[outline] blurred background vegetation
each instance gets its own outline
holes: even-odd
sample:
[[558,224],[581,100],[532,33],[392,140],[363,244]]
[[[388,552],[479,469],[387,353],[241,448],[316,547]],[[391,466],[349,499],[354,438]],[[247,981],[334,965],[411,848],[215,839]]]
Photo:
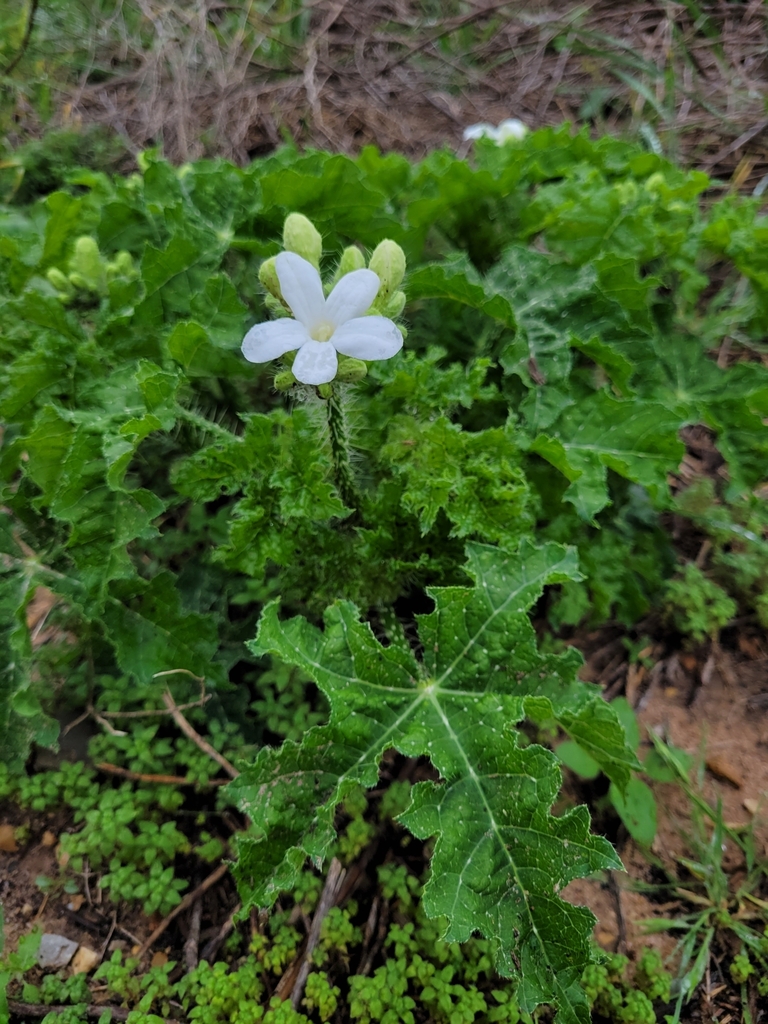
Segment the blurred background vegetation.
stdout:
[[[533,128],[566,120],[593,125],[595,131],[641,136],[648,148],[704,169],[744,191],[767,185],[768,7],[762,0],[680,0],[586,0],[579,2],[516,0],[191,0],[0,0],[0,130],[6,163],[24,145],[26,164],[53,164],[36,170],[54,175],[74,147],[81,163],[128,168],[139,150],[156,145],[174,162],[219,155],[242,164],[287,140],[351,153],[370,143],[417,158],[443,144],[459,147],[465,125],[517,116]],[[52,130],[57,132],[52,152],[43,153],[33,143]]]

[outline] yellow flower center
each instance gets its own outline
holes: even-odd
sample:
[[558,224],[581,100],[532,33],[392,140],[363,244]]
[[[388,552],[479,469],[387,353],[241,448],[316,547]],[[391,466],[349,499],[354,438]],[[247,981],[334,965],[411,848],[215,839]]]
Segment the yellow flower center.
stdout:
[[312,329],[311,336],[314,340],[321,342],[325,342],[329,341],[334,332],[334,326],[327,322],[321,322]]

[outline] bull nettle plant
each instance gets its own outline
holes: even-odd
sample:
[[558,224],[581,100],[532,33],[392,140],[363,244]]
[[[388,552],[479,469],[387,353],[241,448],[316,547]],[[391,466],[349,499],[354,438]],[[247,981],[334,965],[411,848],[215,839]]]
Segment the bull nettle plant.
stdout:
[[[32,743],[54,745],[66,702],[105,714],[162,709],[165,686],[211,737],[239,725],[252,751],[231,791],[253,823],[240,842],[236,869],[245,907],[268,904],[295,881],[307,856],[319,863],[332,848],[335,810],[357,786],[373,787],[386,750],[429,761],[434,780],[419,782],[400,819],[416,836],[435,841],[423,908],[444,919],[447,938],[484,934],[524,1013],[547,1001],[568,1021],[588,1019],[580,978],[589,960],[590,916],[558,895],[570,879],[619,864],[582,809],[551,813],[561,782],[557,759],[536,737],[562,731],[609,776],[617,801],[633,781],[634,753],[612,708],[576,676],[578,657],[537,648],[529,612],[559,627],[614,617],[631,624],[660,599],[676,563],[659,523],[690,425],[702,426],[728,466],[694,520],[715,537],[712,579],[740,565],[739,602],[762,609],[765,580],[744,570],[745,544],[759,549],[760,496],[768,451],[768,372],[761,357],[768,316],[760,201],[728,196],[704,209],[698,200],[709,181],[629,144],[572,133],[567,126],[474,143],[471,164],[443,151],[417,165],[367,149],[357,158],[286,149],[242,169],[217,160],[172,167],[151,152],[141,155],[140,172],[124,178],[74,169],[65,187],[26,206],[0,207],[0,574],[0,748],[10,776],[20,773]],[[166,873],[185,846],[175,834],[154,862]],[[125,757],[152,772],[152,742]],[[121,893],[136,881],[114,867],[111,880]],[[137,861],[157,844],[134,833]],[[210,702],[195,710],[202,682]]]
[[381,757],[391,747],[411,757],[427,756],[441,781],[418,783],[401,821],[419,838],[438,837],[423,901],[428,914],[447,918],[446,940],[465,941],[477,930],[491,940],[500,972],[517,980],[520,1006],[527,1011],[544,1001],[558,1006],[564,1020],[586,1019],[587,1006],[579,982],[588,959],[592,914],[560,899],[557,892],[575,878],[621,865],[608,841],[590,834],[587,810],[582,806],[556,818],[549,811],[561,784],[557,758],[538,744],[524,745],[517,727],[524,718],[539,723],[555,721],[591,753],[617,785],[625,786],[636,763],[617,718],[596,687],[577,681],[578,655],[539,655],[527,612],[546,585],[579,576],[573,552],[554,544],[538,548],[524,540],[516,553],[470,544],[467,568],[475,587],[431,588],[435,611],[418,617],[420,659],[395,632],[384,647],[351,603],[340,603],[327,610],[323,632],[300,617],[281,623],[274,603],[265,609],[253,652],[272,653],[299,666],[314,678],[331,703],[330,725],[312,730],[302,744],[287,742],[279,750],[265,749],[230,788],[252,820],[255,834],[240,839],[236,874],[250,904],[271,904],[282,890],[293,888],[307,855],[320,863],[335,839],[333,820],[336,807],[356,785],[375,786]]

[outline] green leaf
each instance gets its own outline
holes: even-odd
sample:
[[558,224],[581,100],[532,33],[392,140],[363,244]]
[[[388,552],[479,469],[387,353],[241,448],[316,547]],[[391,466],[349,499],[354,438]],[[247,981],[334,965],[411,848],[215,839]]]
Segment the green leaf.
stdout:
[[401,819],[419,838],[438,837],[423,901],[429,915],[447,917],[446,939],[463,942],[477,929],[492,940],[500,971],[518,980],[520,1005],[529,1011],[543,1001],[559,1007],[563,1020],[587,1022],[588,1014],[578,977],[589,959],[590,913],[563,902],[556,893],[570,880],[619,863],[607,842],[590,834],[585,808],[577,808],[556,819],[549,812],[561,782],[556,757],[540,746],[521,746],[514,724],[543,710],[593,744],[605,770],[623,786],[636,763],[614,714],[593,687],[577,680],[578,655],[540,655],[527,611],[548,584],[578,577],[573,552],[554,544],[536,548],[525,540],[515,555],[480,545],[468,546],[468,570],[476,586],[430,589],[436,610],[417,621],[425,658],[420,662],[400,645],[381,647],[352,604],[339,603],[327,609],[323,633],[300,617],[281,623],[274,603],[265,609],[252,650],[255,655],[274,654],[304,670],[326,694],[332,708],[329,726],[308,731],[302,744],[286,743],[277,751],[264,749],[229,789],[254,826],[240,842],[236,872],[245,905],[267,905],[294,882],[306,855],[322,860],[334,838],[334,808],[358,785],[375,786],[381,757],[390,746],[410,757],[428,755],[442,781],[417,785],[412,804]]
[[575,506],[581,518],[590,521],[608,503],[607,468],[645,487],[655,501],[661,501],[667,493],[666,475],[679,465],[685,448],[676,436],[681,423],[678,415],[661,405],[653,402],[616,400],[604,392],[598,392],[564,412],[549,435],[542,433],[530,442],[529,450],[541,456],[562,472],[571,483],[563,496]]
[[613,783],[609,791],[610,799],[632,838],[645,847],[650,847],[656,834],[657,826],[657,806],[652,790],[641,780],[633,776],[623,794]]
[[26,443],[28,458],[26,472],[42,492],[37,504],[48,509],[50,515],[70,525],[71,530],[68,542],[69,555],[80,570],[82,582],[93,594],[97,605],[103,600],[108,580],[133,576],[135,571],[126,549],[127,543],[138,537],[149,538],[157,534],[152,522],[163,510],[165,504],[150,490],[113,490],[107,482],[101,435],[89,425],[73,423],[52,406],[47,406],[39,415]]
[[568,740],[558,745],[555,749],[556,756],[569,768],[580,777],[590,780],[597,778],[600,772],[599,764],[574,741]]
[[512,331],[516,330],[517,324],[515,313],[511,304],[503,295],[497,294],[486,284],[467,258],[461,255],[443,263],[426,265],[414,271],[408,278],[408,301],[427,298],[441,298],[450,299],[478,310],[495,319]]
[[532,526],[527,485],[520,466],[520,453],[512,438],[512,431],[499,428],[474,433],[463,431],[444,416],[427,425],[420,424],[414,417],[401,416],[393,421],[381,457],[390,461],[406,481],[402,501],[404,507],[418,516],[422,532],[427,533],[434,525],[438,512],[442,509],[452,524],[451,535],[461,537],[475,535],[487,541],[511,543]]
[[58,734],[58,724],[45,715],[32,688],[32,651],[26,619],[26,609],[36,593],[36,564],[24,550],[15,535],[13,520],[8,512],[0,512],[0,746],[3,761],[11,771],[23,770],[32,741],[48,746],[54,743]]
[[569,340],[571,347],[581,352],[599,366],[603,368],[623,396],[626,396],[632,392],[629,383],[634,373],[634,367],[631,361],[611,346],[604,343],[597,334],[585,341],[574,335]]
[[[185,371],[189,377],[206,376],[234,376],[237,371],[243,371],[245,361],[238,359],[228,352],[223,352],[214,344],[208,331],[198,322],[185,320],[177,323],[167,340],[168,353]],[[240,341],[243,335],[240,331]]]
[[122,670],[143,682],[148,682],[157,672],[175,669],[185,670],[206,679],[214,685],[224,678],[224,667],[213,660],[219,645],[218,624],[214,616],[185,611],[181,606],[175,577],[169,572],[163,572],[147,582],[139,579],[117,580],[112,583],[102,616]]

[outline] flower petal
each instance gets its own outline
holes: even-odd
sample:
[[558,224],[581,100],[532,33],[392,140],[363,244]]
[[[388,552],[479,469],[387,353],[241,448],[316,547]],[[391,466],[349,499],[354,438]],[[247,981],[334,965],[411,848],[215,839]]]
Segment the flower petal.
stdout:
[[496,140],[500,145],[510,140],[522,140],[528,133],[528,129],[526,125],[518,119],[512,118],[501,122],[496,130]]
[[320,342],[310,339],[299,350],[292,366],[292,371],[297,380],[303,383],[316,385],[330,382],[335,377],[338,366],[336,351],[333,345],[329,342]]
[[324,319],[336,327],[354,318],[362,317],[369,309],[380,287],[380,280],[377,274],[367,269],[361,269],[350,272],[342,277],[331,292],[326,302]]
[[267,362],[304,345],[309,337],[307,330],[301,323],[289,318],[282,318],[277,320],[257,324],[248,331],[241,345],[243,354],[248,361],[255,363]]
[[493,126],[487,123],[479,123],[468,126],[463,133],[463,141],[476,140],[480,138],[490,138],[495,140],[497,137],[497,129]]
[[324,319],[325,301],[319,272],[306,260],[293,252],[282,252],[275,258],[275,268],[283,297],[297,320],[310,330],[320,321]]
[[379,316],[366,316],[349,320],[335,331],[331,340],[334,347],[342,354],[364,360],[387,359],[394,355],[402,348],[403,342],[402,334],[392,320]]

